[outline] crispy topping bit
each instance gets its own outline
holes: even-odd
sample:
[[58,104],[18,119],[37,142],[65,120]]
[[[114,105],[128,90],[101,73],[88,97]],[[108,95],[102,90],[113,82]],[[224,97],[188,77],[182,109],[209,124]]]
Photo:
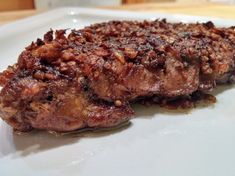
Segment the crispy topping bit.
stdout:
[[125,48],[124,54],[125,53],[129,58],[133,59],[136,58],[137,54],[138,54],[138,51],[134,50],[136,49],[130,48]]
[[36,80],[37,79],[43,80],[45,75],[44,73],[40,71],[36,71],[33,76]]
[[40,57],[48,61],[49,62],[56,60],[60,55],[60,47],[58,43],[52,43],[54,44],[49,44],[43,45],[39,48],[33,51],[33,56],[38,57]]
[[52,80],[56,79],[56,75],[55,75],[51,73],[45,73],[41,71],[36,71],[33,76],[35,79],[44,80],[45,79]]
[[118,51],[116,51],[113,53],[115,58],[121,62],[123,65],[125,63],[125,59],[122,53]]
[[66,66],[62,67],[60,67],[60,71],[63,72],[67,71],[68,69],[68,67]]
[[67,65],[73,67],[71,66],[76,66],[76,62],[74,61],[69,61],[67,64]]
[[44,40],[45,42],[49,42],[53,40],[53,31],[51,30],[47,32],[44,36]]
[[203,24],[203,25],[209,28],[214,28],[214,24],[210,21],[207,22]]
[[99,73],[100,72],[96,71],[94,73],[94,78],[98,78],[99,77]]
[[109,54],[109,52],[103,48],[100,47],[95,50],[95,54],[99,56],[108,56]]
[[77,56],[76,59],[77,61],[84,62],[86,60],[87,56],[86,54],[81,54]]
[[66,52],[65,50],[62,54],[62,58],[64,61],[68,61],[73,60],[75,59],[74,54],[71,52],[66,50]]
[[45,78],[49,80],[57,79],[56,78],[56,76],[54,74],[50,73],[45,73]]
[[119,106],[117,107],[122,106],[122,102],[120,100],[116,100],[115,102],[115,106]]

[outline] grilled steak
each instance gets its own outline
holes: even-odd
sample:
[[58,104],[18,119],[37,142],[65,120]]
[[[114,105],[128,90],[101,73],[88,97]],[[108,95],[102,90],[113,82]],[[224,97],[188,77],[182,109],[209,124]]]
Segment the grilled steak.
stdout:
[[138,22],[134,21],[114,21],[92,25],[79,30],[73,30],[66,36],[66,30],[50,31],[45,34],[43,39],[38,39],[25,49],[19,57],[17,63],[0,74],[0,83],[2,87],[0,95],[0,116],[15,129],[22,131],[26,131],[34,128],[58,131],[69,131],[84,128],[112,127],[130,119],[133,114],[130,103],[139,99],[152,97],[164,100],[170,100],[202,93],[209,93],[217,84],[234,82],[235,76],[234,66],[235,54],[235,28],[217,28],[210,22],[199,24],[168,23],[164,20]]

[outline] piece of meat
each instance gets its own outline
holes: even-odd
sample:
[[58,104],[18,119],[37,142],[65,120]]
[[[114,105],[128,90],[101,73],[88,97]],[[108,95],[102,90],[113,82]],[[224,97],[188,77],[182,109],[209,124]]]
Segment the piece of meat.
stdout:
[[110,103],[105,102],[92,99],[82,86],[82,78],[78,78],[78,82],[70,82],[64,79],[45,81],[46,82],[39,81],[31,77],[14,77],[4,87],[1,92],[1,102],[0,106],[1,110],[0,116],[17,130],[22,131],[27,131],[33,128],[40,129],[65,132],[87,127],[91,128],[112,127],[128,120],[134,112],[128,105],[117,107]]
[[[164,21],[146,22],[113,22],[95,25],[76,32],[81,34],[81,36],[89,36],[94,44],[99,47],[99,53],[105,52],[106,56],[98,57],[97,56],[93,59],[85,59],[85,63],[86,67],[84,72],[89,79],[91,87],[97,96],[108,101],[113,101],[117,99],[128,101],[139,96],[148,96],[155,95],[171,97],[179,96],[192,93],[199,89],[205,92],[209,91],[216,86],[217,79],[219,83],[226,73],[229,73],[226,82],[232,81],[234,66],[234,30],[223,29],[215,28],[211,22],[204,24],[195,24],[167,23]],[[70,39],[72,39],[78,35],[72,33]]]
[[186,96],[187,101],[184,106],[190,104],[188,100],[193,99],[203,92],[208,94],[217,84],[234,82],[235,36],[235,27],[225,28],[217,28],[210,22],[199,24],[168,23],[164,20],[138,22],[134,21],[114,21],[92,25],[79,30],[73,30],[66,36],[66,30],[50,31],[44,35],[44,40],[39,39],[24,50],[19,57],[17,64],[8,68],[0,76],[0,83],[2,88],[0,95],[0,114],[3,119],[14,128],[21,131],[26,131],[34,128],[39,129],[59,131],[71,131],[84,128],[112,127],[130,119],[133,113],[129,103],[141,99],[153,97],[160,105],[166,105],[165,101],[172,101]]

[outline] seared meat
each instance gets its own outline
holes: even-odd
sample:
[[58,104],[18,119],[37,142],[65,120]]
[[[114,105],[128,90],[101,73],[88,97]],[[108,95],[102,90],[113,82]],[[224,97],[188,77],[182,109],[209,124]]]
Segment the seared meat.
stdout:
[[0,95],[0,114],[3,119],[17,130],[25,131],[33,128],[58,131],[70,131],[90,127],[94,128],[115,126],[129,119],[133,115],[133,111],[130,107],[129,103],[145,97],[152,97],[163,100],[173,100],[181,97],[194,96],[200,92],[209,92],[219,83],[228,83],[234,81],[235,40],[235,28],[217,28],[210,22],[203,24],[168,23],[164,20],[138,22],[134,21],[114,21],[97,24],[78,30],[73,30],[66,36],[66,30],[50,31],[45,34],[43,40],[39,39],[24,50],[19,57],[17,64],[10,67],[0,75],[0,83],[2,88]]

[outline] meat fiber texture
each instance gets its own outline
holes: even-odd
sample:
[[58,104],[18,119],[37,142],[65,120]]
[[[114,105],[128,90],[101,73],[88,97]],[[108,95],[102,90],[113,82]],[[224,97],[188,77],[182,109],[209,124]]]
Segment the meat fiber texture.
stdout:
[[7,68],[0,76],[0,83],[2,87],[0,95],[0,116],[16,130],[25,131],[35,129],[50,130],[62,132],[88,128],[103,128],[115,126],[130,119],[134,114],[130,104],[141,99],[154,99],[156,103],[164,106],[170,101],[185,98],[192,101],[197,95],[210,92],[217,84],[234,82],[235,38],[235,27],[225,28],[216,28],[212,22],[198,24],[169,23],[164,20],[138,22],[134,21],[113,21],[91,25],[82,29],[69,32],[65,30],[50,31],[45,34],[43,39],[38,39],[26,48],[20,55],[16,64]]

